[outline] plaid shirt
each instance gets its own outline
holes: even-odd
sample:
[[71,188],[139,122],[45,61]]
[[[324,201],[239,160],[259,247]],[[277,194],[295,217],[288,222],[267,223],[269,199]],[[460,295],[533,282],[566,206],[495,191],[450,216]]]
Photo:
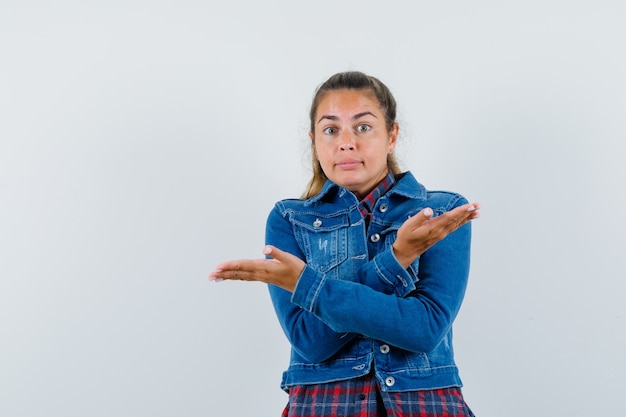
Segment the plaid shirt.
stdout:
[[396,181],[394,176],[390,171],[385,178],[365,197],[360,201],[358,208],[366,222],[366,226],[368,226],[370,221],[373,216],[373,209],[375,204],[378,199],[385,194],[395,185]]
[[401,392],[386,392],[380,390],[376,378],[370,374],[359,378],[329,383],[291,387],[289,393],[289,402],[283,412],[281,417],[334,417],[338,416],[355,417],[475,417],[464,400],[460,388],[456,387],[428,390]]

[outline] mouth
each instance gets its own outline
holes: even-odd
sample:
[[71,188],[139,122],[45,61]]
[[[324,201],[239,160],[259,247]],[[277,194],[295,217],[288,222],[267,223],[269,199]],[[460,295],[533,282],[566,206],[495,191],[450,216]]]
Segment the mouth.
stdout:
[[342,160],[336,163],[336,167],[340,169],[347,170],[351,170],[356,168],[360,166],[361,162],[356,160],[348,159],[344,160]]

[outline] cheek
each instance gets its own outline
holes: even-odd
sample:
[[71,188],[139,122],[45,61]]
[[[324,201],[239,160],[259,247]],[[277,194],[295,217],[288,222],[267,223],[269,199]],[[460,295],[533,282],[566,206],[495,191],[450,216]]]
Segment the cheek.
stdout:
[[314,151],[318,159],[322,165],[330,158],[331,154],[329,148],[322,145],[317,144],[314,148]]

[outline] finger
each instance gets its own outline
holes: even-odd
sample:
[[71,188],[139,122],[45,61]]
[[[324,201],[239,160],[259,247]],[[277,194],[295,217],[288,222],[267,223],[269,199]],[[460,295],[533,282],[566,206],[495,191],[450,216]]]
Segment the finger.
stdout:
[[223,280],[264,281],[267,277],[270,267],[268,263],[274,261],[263,259],[256,259],[254,260],[243,260],[226,262],[219,265],[214,271],[209,274],[209,280],[219,282]]
[[217,283],[223,281],[223,278],[218,277],[216,274],[212,273],[208,275],[209,282],[210,281],[212,281]]
[[244,260],[240,260],[230,261],[219,264],[216,268],[209,276],[222,276],[227,273],[231,274],[235,272],[253,272],[261,269],[264,259],[248,259]]
[[479,217],[478,208],[473,204],[465,204],[467,205],[460,206],[437,217],[431,221],[433,227],[437,226],[442,227],[445,231],[450,232],[464,225],[473,219]]
[[230,271],[223,271],[220,275],[218,279],[224,280],[247,281],[263,281],[262,275],[257,272],[250,271],[236,270],[232,270]]
[[475,219],[480,217],[480,213],[479,211],[481,207],[479,203],[473,203],[465,205],[467,206],[467,213],[469,213],[469,215],[467,221]]
[[466,204],[455,208],[445,213],[444,212],[444,216],[451,216],[459,218],[471,217],[473,213],[475,213],[479,210],[480,206],[476,204]]
[[471,216],[471,219],[475,219],[480,217],[480,213],[479,211],[481,207],[479,203],[472,203],[472,209],[470,210],[468,210],[472,212]]
[[480,209],[480,205],[477,203],[468,203],[461,206],[455,208],[449,211],[448,213],[455,212],[455,213],[472,212],[476,211]]
[[433,218],[433,211],[429,208],[424,209],[416,215],[410,218],[405,222],[409,230],[417,231],[427,225],[429,233],[434,238],[441,237],[457,229],[473,219],[479,217],[478,209],[481,207],[476,203],[462,205]]
[[466,207],[459,207],[452,211],[445,213],[437,218],[436,220],[440,220],[442,225],[443,225],[449,230],[453,230],[461,226],[467,222],[470,218],[472,211],[468,211]]

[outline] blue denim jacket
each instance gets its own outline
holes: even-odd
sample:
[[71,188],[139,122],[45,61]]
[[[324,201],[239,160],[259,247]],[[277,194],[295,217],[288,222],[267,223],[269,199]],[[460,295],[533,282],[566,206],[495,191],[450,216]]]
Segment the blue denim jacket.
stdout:
[[366,234],[365,223],[358,209],[358,199],[351,192],[328,181],[318,196],[305,200],[288,199],[278,202],[269,215],[266,232],[266,242],[299,257],[306,262],[293,294],[276,286],[269,285],[270,295],[280,323],[292,347],[290,365],[283,375],[282,388],[286,390],[293,385],[321,383],[355,378],[373,371],[384,391],[402,391],[439,388],[462,385],[454,359],[452,344],[452,324],[460,308],[468,280],[470,253],[470,224],[463,226],[426,251],[406,270],[395,258],[392,248],[398,229],[407,218],[427,207],[432,208],[436,216],[467,202],[462,196],[451,192],[428,191],[408,172],[401,176],[393,188],[376,202],[374,214]]

